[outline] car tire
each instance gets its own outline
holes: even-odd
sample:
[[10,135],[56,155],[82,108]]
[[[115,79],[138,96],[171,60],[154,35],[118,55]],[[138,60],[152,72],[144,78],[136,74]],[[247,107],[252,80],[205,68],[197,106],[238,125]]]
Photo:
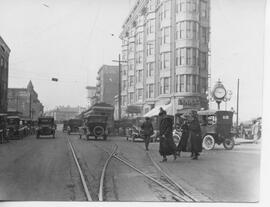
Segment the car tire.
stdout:
[[[105,131],[103,127],[101,126],[95,126],[93,130],[93,132],[95,136],[95,137],[102,136],[105,134]],[[101,132],[99,133],[97,133],[97,130],[101,130]]]
[[212,150],[214,148],[215,144],[215,140],[213,136],[209,134],[205,135],[203,138],[202,145],[205,150]]
[[235,147],[234,146],[235,143],[233,138],[225,138],[223,142],[223,145],[226,150],[231,150]]

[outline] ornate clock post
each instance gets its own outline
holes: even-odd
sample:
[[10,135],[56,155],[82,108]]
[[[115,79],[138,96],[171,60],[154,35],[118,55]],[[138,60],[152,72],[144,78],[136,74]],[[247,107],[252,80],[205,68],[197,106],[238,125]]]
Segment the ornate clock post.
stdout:
[[218,106],[218,110],[220,110],[220,104],[222,101],[226,102],[230,100],[231,98],[232,93],[231,91],[227,91],[224,86],[220,80],[218,80],[218,81],[213,88],[213,90],[211,92],[211,101],[215,101],[216,102]]

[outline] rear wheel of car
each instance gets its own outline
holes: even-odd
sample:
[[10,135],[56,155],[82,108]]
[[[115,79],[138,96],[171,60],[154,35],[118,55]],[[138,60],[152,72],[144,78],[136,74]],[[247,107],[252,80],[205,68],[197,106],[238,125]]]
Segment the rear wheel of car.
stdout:
[[202,145],[205,150],[212,150],[214,148],[215,142],[214,137],[212,135],[208,134],[204,136],[203,140]]
[[232,150],[234,146],[235,143],[233,138],[225,138],[224,142],[223,140],[223,145],[226,150]]
[[95,136],[95,137],[102,136],[104,135],[104,131],[105,132],[103,127],[101,126],[96,126],[95,128],[94,126],[93,132]]

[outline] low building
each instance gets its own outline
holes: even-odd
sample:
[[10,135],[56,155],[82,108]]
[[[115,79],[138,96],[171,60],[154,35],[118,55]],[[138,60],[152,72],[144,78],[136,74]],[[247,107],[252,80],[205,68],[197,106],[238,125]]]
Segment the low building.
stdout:
[[8,81],[9,63],[9,58],[10,50],[8,46],[4,41],[0,35],[0,113],[5,113],[7,110],[8,100]]
[[44,107],[40,101],[39,101],[37,92],[34,89],[33,85],[31,81],[30,80],[26,88],[9,88],[8,91],[8,111],[11,112],[17,112],[21,113],[21,116],[26,118],[30,118],[36,120],[40,116],[44,113],[43,112]]
[[54,109],[46,112],[45,113],[46,116],[53,116],[56,121],[62,121],[71,119],[76,117],[81,113],[87,109],[84,107],[79,107],[81,106],[76,107],[64,106],[59,106]]

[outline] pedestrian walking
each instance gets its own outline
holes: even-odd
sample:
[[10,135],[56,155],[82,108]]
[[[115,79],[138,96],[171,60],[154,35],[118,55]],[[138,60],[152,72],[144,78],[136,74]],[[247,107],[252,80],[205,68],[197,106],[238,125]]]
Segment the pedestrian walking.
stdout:
[[146,117],[144,122],[141,127],[141,128],[143,131],[145,145],[146,151],[150,150],[148,148],[150,142],[150,138],[152,134],[153,136],[153,126],[151,122],[151,119],[148,117]]
[[256,119],[255,121],[254,119],[252,129],[253,142],[256,144],[258,143],[259,133],[259,123]]
[[165,156],[173,155],[175,160],[176,158],[176,146],[173,140],[173,120],[167,116],[166,111],[162,110],[161,110],[159,114],[160,118],[160,123],[159,127],[160,135],[160,139],[159,152],[163,159],[161,162],[165,162],[167,161],[167,157]]
[[189,132],[188,121],[186,120],[185,119],[180,129],[181,131],[181,138],[179,143],[177,147],[177,153],[179,157],[180,155],[180,153],[183,152],[187,152],[187,143],[189,136]]
[[197,160],[199,155],[200,155],[200,152],[202,152],[202,146],[201,131],[200,124],[198,120],[197,113],[196,111],[192,111],[192,119],[189,126],[189,132],[191,147],[191,152],[193,156],[192,158],[193,160]]

